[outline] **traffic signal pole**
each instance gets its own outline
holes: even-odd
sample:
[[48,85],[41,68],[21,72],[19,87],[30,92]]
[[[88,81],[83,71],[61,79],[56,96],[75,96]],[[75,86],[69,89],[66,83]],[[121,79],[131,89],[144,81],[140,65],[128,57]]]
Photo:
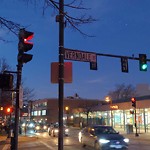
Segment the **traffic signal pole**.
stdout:
[[135,136],[139,136],[139,134],[137,132],[137,125],[136,112],[136,106],[135,109],[135,115],[134,113],[135,121],[135,127],[136,131]]
[[58,117],[59,123],[59,128],[58,145],[58,150],[63,150],[63,107],[64,91],[64,0],[59,0],[59,18],[58,16],[59,20],[59,77],[58,81],[59,85],[58,84],[59,88],[58,86],[59,94],[59,100],[58,104],[59,110],[59,119]]
[[17,75],[16,92],[16,97],[15,114],[15,118],[14,133],[14,137],[12,139],[11,150],[18,150],[18,140],[19,124],[20,107],[19,103],[20,93],[21,82],[22,74],[22,70],[23,64],[28,62],[32,60],[33,55],[25,53],[26,52],[27,52],[33,48],[33,43],[29,41],[33,38],[34,33],[32,32],[27,31],[23,28],[24,29],[20,29],[18,36],[19,40],[18,47],[18,54],[17,59],[18,63],[17,68]]
[[14,131],[14,136],[13,145],[11,145],[11,150],[18,150],[18,137],[19,123],[19,116],[20,112],[19,103],[19,91],[21,84],[22,70],[23,64],[20,62],[18,62],[17,69],[17,78],[16,93],[16,99],[15,114],[15,124],[14,129],[15,133]]

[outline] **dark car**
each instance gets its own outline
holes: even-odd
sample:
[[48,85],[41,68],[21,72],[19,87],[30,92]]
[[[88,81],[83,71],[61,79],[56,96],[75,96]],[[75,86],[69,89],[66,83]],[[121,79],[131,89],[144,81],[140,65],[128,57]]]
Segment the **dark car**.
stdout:
[[116,131],[110,126],[95,125],[93,126],[85,127],[84,129],[79,132],[79,142],[82,143],[83,146],[89,146],[93,147],[97,150],[108,150],[115,149],[122,150],[126,150],[128,149],[128,145],[129,139],[128,139],[124,137]]

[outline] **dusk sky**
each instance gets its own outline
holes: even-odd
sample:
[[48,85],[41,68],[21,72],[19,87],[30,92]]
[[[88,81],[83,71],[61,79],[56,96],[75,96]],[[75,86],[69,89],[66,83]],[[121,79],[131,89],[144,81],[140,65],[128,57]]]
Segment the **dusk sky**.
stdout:
[[[146,54],[148,59],[150,59],[150,0],[84,0],[84,7],[92,8],[85,13],[92,15],[97,21],[91,24],[87,24],[79,27],[82,31],[96,37],[85,37],[75,30],[67,26],[65,29],[65,40],[64,47],[74,49],[99,53],[117,55],[139,57],[139,54]],[[29,4],[22,0],[9,0],[9,2],[5,0],[1,0],[0,9],[0,17],[13,21],[26,27],[26,30],[34,32],[34,36],[33,40],[34,46],[32,50],[27,52],[33,55],[33,60],[23,65],[23,73],[22,75],[25,85],[35,91],[35,99],[50,98],[58,98],[58,84],[52,84],[50,81],[50,63],[58,61],[58,38],[59,24],[55,21],[55,17],[58,13],[54,9],[50,7],[46,9],[44,16],[42,15],[43,1],[37,1],[38,5],[34,5],[33,3]],[[148,61],[148,69],[145,73],[139,70],[139,64],[138,60],[128,60],[129,69],[129,73],[122,73],[120,60],[121,59],[101,56],[97,56],[98,71],[91,70],[88,62],[73,61],[73,82],[70,84],[65,84],[64,93],[64,97],[73,96],[76,92],[81,98],[96,99],[104,99],[108,92],[113,90],[117,84],[125,83],[126,85],[131,84],[134,86],[141,83],[150,84],[150,67]],[[0,36],[11,42],[6,43],[0,40],[0,58],[5,58],[14,71],[16,70],[18,49],[17,47],[18,43],[18,37],[6,30],[0,30]],[[71,11],[65,10],[73,16],[81,15],[81,11],[73,10]]]

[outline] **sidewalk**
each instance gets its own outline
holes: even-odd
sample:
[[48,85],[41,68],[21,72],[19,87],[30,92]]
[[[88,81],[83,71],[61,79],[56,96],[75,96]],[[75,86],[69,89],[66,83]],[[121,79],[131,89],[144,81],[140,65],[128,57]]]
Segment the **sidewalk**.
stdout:
[[139,130],[137,131],[138,135],[137,137],[135,134],[136,133],[134,128],[133,133],[126,133],[128,132],[123,129],[117,128],[115,128],[116,131],[120,131],[118,132],[124,136],[124,137],[128,138],[133,141],[134,140],[144,140],[148,141],[146,140],[150,141],[150,137],[149,139],[150,135],[150,132],[146,132],[145,134],[144,130],[140,130],[139,132]]
[[[0,133],[0,150],[10,150],[10,145],[11,147],[10,142],[11,144],[11,138],[7,138],[7,137],[6,133],[2,133],[1,135]],[[19,135],[18,138],[18,142],[23,142],[32,140],[36,140],[38,137],[34,134],[25,134],[27,135],[21,134],[23,135]]]
[[10,138],[7,138],[7,134],[4,132],[0,134],[0,150],[8,150],[10,146]]

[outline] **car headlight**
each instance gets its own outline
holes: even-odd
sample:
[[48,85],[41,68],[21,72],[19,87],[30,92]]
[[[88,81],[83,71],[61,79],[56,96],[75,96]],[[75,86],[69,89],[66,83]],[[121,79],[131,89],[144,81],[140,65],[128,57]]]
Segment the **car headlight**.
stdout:
[[57,133],[58,131],[58,129],[56,129],[53,131]]
[[103,144],[109,143],[110,141],[106,139],[99,139],[99,142]]
[[34,125],[35,124],[31,123],[29,125],[30,128],[34,127]]
[[128,140],[130,139],[126,138],[122,140],[127,143],[130,141]]
[[34,129],[39,130],[40,128],[40,126],[36,126],[36,128]]
[[24,123],[23,122],[22,127],[25,127],[27,125]]
[[44,124],[43,129],[46,130],[47,128],[46,124],[45,126]]
[[80,131],[78,135],[79,142],[81,142],[82,133]]
[[65,132],[69,132],[69,129],[65,129]]

